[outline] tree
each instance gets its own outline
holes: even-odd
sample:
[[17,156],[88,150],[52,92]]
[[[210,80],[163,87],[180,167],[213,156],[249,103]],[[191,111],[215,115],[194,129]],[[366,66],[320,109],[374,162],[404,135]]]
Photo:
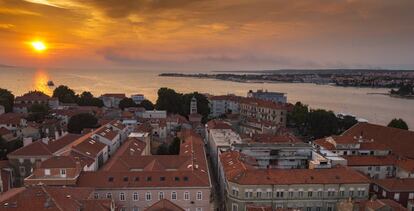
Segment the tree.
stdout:
[[134,101],[130,98],[126,98],[122,99],[119,103],[119,108],[123,110],[126,108],[134,107],[138,107],[137,106]]
[[338,126],[340,131],[337,132],[341,133],[354,125],[358,123],[358,122],[355,117],[347,115],[340,118],[338,118]]
[[169,155],[169,148],[168,144],[164,143],[160,145],[157,150],[156,154],[159,155]]
[[178,155],[180,151],[180,146],[181,142],[180,138],[176,137],[175,137],[169,146],[168,149],[170,155]]
[[328,136],[335,134],[337,134],[339,130],[338,127],[338,119],[335,114],[331,111],[327,111],[322,109],[319,109],[315,110],[311,110],[309,113],[307,120],[307,126],[308,134],[315,138],[320,138]]
[[0,105],[3,105],[5,108],[5,112],[11,112],[13,109],[14,99],[15,97],[9,90],[0,88]]
[[163,87],[158,90],[158,98],[156,104],[156,109],[161,110],[165,110],[170,113],[181,114],[183,113],[183,101],[182,94],[175,92],[175,90],[168,88]]
[[299,131],[302,132],[304,131],[307,124],[308,117],[309,111],[308,105],[302,104],[301,102],[297,102],[294,106],[292,111],[288,113],[287,117],[288,119],[289,124],[294,125],[297,127],[298,127]]
[[408,130],[408,126],[406,122],[402,119],[394,119],[392,120],[391,120],[389,124],[386,126],[390,127],[397,128],[405,130]]
[[82,93],[77,100],[77,104],[80,106],[92,106],[103,107],[104,105],[103,101],[101,99],[94,97],[92,93],[86,91]]
[[67,86],[61,85],[55,89],[53,93],[53,97],[58,98],[60,102],[65,103],[76,103],[78,99],[78,97],[75,93],[74,90],[71,89]]
[[80,134],[84,128],[97,128],[98,126],[98,122],[97,118],[93,115],[89,113],[80,113],[82,114],[78,114],[71,117],[68,124],[68,132],[72,133],[76,133]]
[[48,114],[49,110],[49,109],[48,105],[42,104],[33,104],[29,109],[29,113],[28,120],[30,121],[34,121],[39,122],[43,121],[47,114]]
[[155,106],[151,101],[147,100],[144,100],[137,106],[142,107],[143,107],[147,110],[154,110]]

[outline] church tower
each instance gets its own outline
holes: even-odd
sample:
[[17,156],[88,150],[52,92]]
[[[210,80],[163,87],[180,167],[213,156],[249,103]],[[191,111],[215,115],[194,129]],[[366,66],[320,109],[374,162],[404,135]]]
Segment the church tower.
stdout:
[[191,100],[190,109],[190,114],[196,114],[198,113],[197,108],[197,100],[194,95]]

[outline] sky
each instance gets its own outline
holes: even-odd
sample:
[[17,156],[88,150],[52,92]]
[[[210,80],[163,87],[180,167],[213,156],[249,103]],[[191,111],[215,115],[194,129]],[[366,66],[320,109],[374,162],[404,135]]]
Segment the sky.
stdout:
[[[0,64],[5,65],[44,67],[94,67],[98,68],[127,67],[140,69],[175,70],[252,70],[298,68],[314,69],[319,68],[371,68],[414,69],[414,0],[408,0],[203,0],[24,0],[0,0]],[[42,40],[47,46],[47,50],[41,53],[34,51],[30,45],[32,40]]]

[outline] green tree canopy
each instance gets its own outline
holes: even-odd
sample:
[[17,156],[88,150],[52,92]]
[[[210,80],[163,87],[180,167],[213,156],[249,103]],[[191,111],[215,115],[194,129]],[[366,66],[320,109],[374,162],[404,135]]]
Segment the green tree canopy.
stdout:
[[169,146],[168,150],[170,155],[178,155],[180,152],[180,146],[181,142],[180,138],[176,137],[175,137]]
[[301,102],[297,102],[294,106],[292,111],[288,113],[287,117],[288,119],[289,124],[297,126],[300,131],[302,131],[305,129],[307,122],[309,111],[308,105],[302,104]]
[[408,126],[406,122],[402,119],[394,119],[392,120],[391,120],[389,124],[386,126],[390,127],[397,128],[405,130],[408,130]]
[[93,115],[89,113],[82,113],[71,117],[68,124],[68,131],[71,133],[76,133],[80,134],[84,128],[97,128],[98,126],[98,122],[97,118]]
[[134,101],[130,98],[126,98],[122,99],[119,103],[119,108],[123,110],[123,109],[133,107],[137,107],[137,106]]
[[14,99],[15,97],[9,90],[0,88],[0,105],[4,106],[5,108],[5,112],[11,112],[13,109]]
[[155,106],[151,101],[147,100],[144,100],[137,106],[145,108],[147,110],[152,110],[156,107]]
[[77,100],[77,104],[80,106],[92,106],[103,107],[104,105],[103,101],[101,99],[94,97],[92,93],[90,92],[84,91],[79,97]]
[[53,93],[53,97],[58,98],[60,102],[65,103],[76,103],[78,98],[79,97],[75,94],[74,90],[71,89],[67,86],[61,85],[56,88]]
[[44,119],[47,115],[49,111],[49,109],[48,105],[42,104],[33,104],[29,109],[29,115],[27,119],[30,121],[34,121],[39,122],[43,121]]
[[190,108],[191,100],[194,96],[197,100],[197,112],[203,116],[203,122],[207,122],[206,121],[210,113],[209,101],[208,100],[206,96],[197,92],[195,92],[193,93],[184,94],[183,97],[184,104],[183,113],[181,113],[181,115],[186,116],[190,114]]
[[158,98],[156,104],[156,109],[161,110],[165,110],[170,113],[181,114],[183,113],[183,99],[182,94],[176,92],[175,90],[168,88],[163,87],[158,90]]
[[318,109],[316,110],[311,110],[309,113],[307,121],[308,131],[309,135],[310,135],[315,138],[320,138],[328,136],[335,134],[337,134],[339,130],[338,125],[338,119],[335,114],[331,111],[327,111],[322,109]]

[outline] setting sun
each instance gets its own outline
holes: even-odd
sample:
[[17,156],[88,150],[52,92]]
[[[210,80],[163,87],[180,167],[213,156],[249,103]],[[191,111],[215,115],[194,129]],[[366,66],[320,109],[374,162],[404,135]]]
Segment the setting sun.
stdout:
[[31,42],[31,44],[35,51],[40,52],[42,52],[47,49],[47,48],[44,42],[40,41],[35,41]]

